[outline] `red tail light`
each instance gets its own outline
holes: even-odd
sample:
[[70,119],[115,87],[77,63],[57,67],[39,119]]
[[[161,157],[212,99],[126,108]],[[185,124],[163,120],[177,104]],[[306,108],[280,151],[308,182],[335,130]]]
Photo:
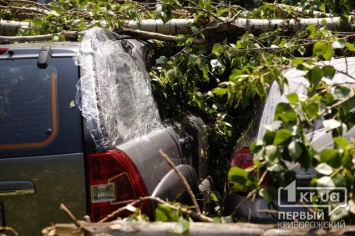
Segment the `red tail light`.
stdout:
[[253,160],[250,154],[250,150],[248,147],[244,147],[240,149],[234,154],[229,166],[230,168],[235,166],[245,169],[253,165]]
[[0,55],[1,55],[8,51],[8,48],[0,48]]
[[[141,176],[137,168],[130,158],[122,151],[117,149],[113,149],[102,153],[88,155],[87,163],[88,175],[88,187],[89,191],[88,195],[89,203],[88,210],[91,217],[92,221],[96,222],[105,217],[114,211],[139,198],[148,195],[147,189]],[[151,217],[152,215],[152,203],[148,203],[143,205],[143,212]]]
[[[249,147],[244,147],[235,152],[234,154],[229,165],[229,168],[236,166],[240,168],[245,169],[249,167],[254,165],[252,155],[251,155]],[[263,183],[272,183],[272,179],[270,173],[267,173],[264,179]],[[249,175],[256,175],[255,172],[250,172]],[[228,184],[231,185],[231,184],[232,183]]]

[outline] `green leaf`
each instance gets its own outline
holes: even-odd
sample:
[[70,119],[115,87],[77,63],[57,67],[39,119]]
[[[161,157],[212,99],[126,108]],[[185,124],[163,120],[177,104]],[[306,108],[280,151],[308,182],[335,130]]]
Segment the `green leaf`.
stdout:
[[281,120],[287,124],[289,125],[293,125],[296,124],[297,119],[297,115],[293,109],[288,103],[283,103],[281,102],[277,104],[275,111],[275,120]]
[[300,46],[297,50],[302,56],[306,53],[306,48],[304,46]]
[[276,134],[275,131],[268,129],[267,128],[263,137],[263,141],[265,142],[265,145],[269,145],[273,143],[274,138]]
[[303,107],[307,115],[311,118],[318,117],[319,105],[316,103],[311,103],[307,105],[306,105]]
[[38,18],[34,18],[32,21],[32,25],[35,26],[41,27],[43,23],[43,21],[42,20]]
[[239,69],[233,69],[233,70],[230,76],[229,75],[229,80],[235,83],[237,83],[237,81],[236,81],[239,76],[243,75],[243,71]]
[[275,188],[271,186],[268,186],[268,188],[261,188],[259,191],[259,195],[264,198],[264,199],[268,204],[274,200],[277,199],[277,192]]
[[321,174],[326,175],[331,175],[333,172],[333,168],[326,163],[321,163],[315,167],[315,170]]
[[222,53],[223,50],[223,46],[221,44],[217,43],[213,45],[212,53],[215,54],[219,55],[221,51]]
[[355,51],[355,45],[351,43],[347,42],[345,44],[346,48],[350,51]]
[[284,170],[282,166],[279,164],[275,164],[268,166],[267,169],[268,170],[271,172],[279,172],[283,170]]
[[216,193],[217,192],[211,192],[209,195],[211,199],[215,202],[218,202],[219,201],[217,196]]
[[265,147],[265,159],[270,162],[273,162],[275,159],[277,152],[277,146],[273,145],[269,145]]
[[227,216],[225,217],[221,217],[223,223],[230,223],[234,222],[232,217],[231,216]]
[[349,112],[353,110],[355,106],[355,96],[353,97],[342,104],[341,105],[342,108],[347,112]]
[[277,146],[278,145],[284,145],[288,143],[289,143],[292,138],[292,134],[291,131],[290,131],[286,129],[281,129],[276,133],[275,137],[274,142],[273,144]]
[[186,44],[186,39],[185,35],[181,34],[178,34],[177,37],[177,46],[185,46]]
[[305,170],[309,169],[312,163],[313,159],[314,158],[313,153],[312,154],[303,143],[299,143],[302,149],[302,153],[300,157],[297,159],[299,163],[300,163],[302,168],[307,169]]
[[233,184],[233,185],[231,188],[232,191],[236,191],[236,192],[244,190],[245,186],[246,186],[248,177],[248,173],[244,169],[237,167],[233,167],[229,170],[228,174],[228,178],[229,182]]
[[212,72],[215,72],[220,75],[223,74],[224,70],[225,72],[226,67],[217,59],[212,59],[210,62],[210,63],[212,67]]
[[174,219],[174,215],[176,215],[173,209],[167,206],[162,205],[158,205],[155,210],[155,221],[167,222],[176,221],[176,219]]
[[324,149],[320,154],[320,161],[326,163],[330,166],[334,168],[339,168],[340,164],[341,164],[341,160],[340,155],[338,150],[330,149]]
[[159,64],[157,65],[161,64],[165,64],[167,62],[167,58],[165,56],[161,56],[157,59],[156,60],[156,64]]
[[332,66],[327,65],[322,68],[324,75],[325,78],[329,79],[333,79],[334,76],[336,71],[334,67]]
[[316,42],[313,48],[313,55],[316,56],[323,56],[324,59],[329,60],[333,55],[333,50],[332,46],[328,43],[322,42]]
[[291,159],[295,161],[296,159],[300,157],[303,151],[303,150],[300,144],[296,141],[292,141],[288,146],[288,151],[291,158]]
[[320,82],[324,75],[323,71],[318,65],[308,71],[306,75],[305,74],[306,79],[308,79],[311,85],[314,87],[318,86],[319,82]]
[[347,87],[343,86],[337,86],[334,91],[334,98],[337,99],[343,99],[349,96],[351,92],[351,89]]
[[181,217],[180,217],[179,221],[176,224],[173,229],[173,232],[176,234],[182,234],[188,231],[190,226],[190,222],[186,220]]
[[348,141],[343,137],[337,137],[333,138],[333,139],[336,144],[344,149],[346,149],[348,145]]
[[336,49],[341,49],[345,47],[345,41],[346,43],[345,39],[341,38],[339,39],[338,40],[333,42],[332,45],[333,48]]
[[194,65],[199,63],[199,58],[198,56],[194,54],[190,54],[188,60],[188,65]]
[[217,94],[215,95],[221,96],[225,95],[228,91],[228,89],[226,88],[217,87],[212,90],[213,94]]
[[304,61],[304,59],[302,58],[295,58],[297,59],[293,59],[292,62],[293,65],[298,65],[303,63]]
[[305,31],[309,36],[310,38],[314,38],[316,34],[317,30],[317,28],[315,24],[312,24],[308,26]]
[[298,94],[294,93],[289,93],[291,94],[286,95],[286,97],[291,104],[295,104],[299,102],[299,99]]

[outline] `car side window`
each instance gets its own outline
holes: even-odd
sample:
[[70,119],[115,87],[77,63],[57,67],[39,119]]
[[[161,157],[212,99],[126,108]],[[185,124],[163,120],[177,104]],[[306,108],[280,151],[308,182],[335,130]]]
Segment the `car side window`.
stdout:
[[56,81],[57,73],[56,68],[50,66],[43,71],[34,65],[18,65],[14,64],[9,66],[4,66],[0,68],[0,101],[1,105],[0,116],[0,149],[27,148],[43,147],[53,140],[57,131],[57,122],[56,111],[57,107],[56,96]]

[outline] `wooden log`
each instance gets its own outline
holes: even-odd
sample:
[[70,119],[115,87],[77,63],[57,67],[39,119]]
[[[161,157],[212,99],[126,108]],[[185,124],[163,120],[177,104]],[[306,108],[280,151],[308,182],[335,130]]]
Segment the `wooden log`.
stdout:
[[[347,226],[343,228],[333,228],[328,230],[324,229],[298,228],[278,228],[278,224],[263,224],[241,223],[229,223],[224,224],[212,223],[192,222],[190,224],[189,231],[183,234],[190,236],[233,236],[244,235],[248,236],[257,235],[277,235],[355,235],[355,225]],[[81,227],[81,231],[73,224],[57,224],[47,228],[42,231],[43,236],[65,236],[75,236],[80,235],[79,231],[86,236],[106,235],[119,236],[129,236],[136,235],[136,236],[175,235],[173,230],[177,223],[175,222],[134,222],[114,221],[106,223],[90,223],[79,221]]]

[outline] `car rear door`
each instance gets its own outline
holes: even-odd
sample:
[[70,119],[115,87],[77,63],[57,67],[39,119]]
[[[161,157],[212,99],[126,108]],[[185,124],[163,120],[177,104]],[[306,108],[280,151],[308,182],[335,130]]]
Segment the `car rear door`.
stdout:
[[[71,105],[75,95],[79,71],[71,56],[56,58],[61,55],[58,50],[53,50],[53,57],[47,68],[41,69],[37,67],[37,58],[29,58],[27,53],[32,54],[31,50],[15,50],[9,49],[10,53],[0,54],[0,210],[0,225],[12,227],[21,235],[40,235],[43,228],[53,223],[68,222],[66,215],[59,210],[60,203],[64,204],[78,217],[83,217],[86,213],[86,196],[82,128],[80,112],[76,107]],[[39,53],[39,48],[32,51]]]

